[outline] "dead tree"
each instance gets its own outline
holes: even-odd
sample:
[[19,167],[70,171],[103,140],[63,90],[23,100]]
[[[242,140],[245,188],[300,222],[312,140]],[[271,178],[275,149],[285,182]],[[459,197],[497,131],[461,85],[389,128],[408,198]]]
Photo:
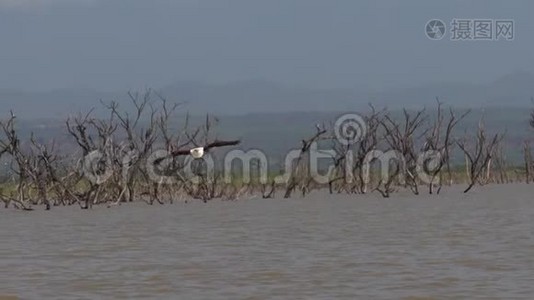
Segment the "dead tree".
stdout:
[[[532,164],[532,159],[531,152],[530,141],[524,141],[523,149],[524,153],[524,158],[526,182],[527,184],[530,183],[531,179],[531,172],[533,167]],[[530,115],[529,124],[531,128],[534,128],[534,109],[532,109]],[[531,102],[534,103],[534,98],[531,98]]]
[[468,185],[464,192],[465,193],[471,190],[476,183],[480,183],[480,177],[484,171],[489,169],[489,164],[494,154],[494,151],[502,139],[503,135],[497,134],[493,135],[490,139],[488,139],[482,120],[481,120],[473,142],[473,144],[469,143],[470,139],[466,137],[456,141],[457,144],[464,154],[466,158],[467,163],[466,167],[468,171]]
[[[30,148],[28,156],[29,166],[28,175],[37,190],[38,201],[34,202],[36,204],[44,203],[46,210],[50,209],[52,204],[50,196],[49,190],[53,189],[53,185],[57,183],[56,170],[58,157],[56,153],[55,144],[53,141],[50,145],[39,143],[32,132],[30,140]],[[55,197],[57,201],[57,193]]]
[[524,141],[523,146],[523,156],[524,160],[525,176],[525,180],[527,184],[529,184],[531,180],[532,160],[531,150],[530,143],[529,141]]
[[371,113],[361,116],[365,124],[365,130],[354,144],[345,144],[333,139],[333,147],[335,154],[332,158],[333,162],[332,175],[328,183],[330,193],[333,193],[335,183],[343,182],[337,186],[337,193],[344,189],[349,193],[359,193],[363,194],[367,192],[368,188],[368,183],[365,177],[365,173],[364,164],[368,154],[377,148],[380,139],[378,135],[380,125],[380,121],[383,111],[376,111],[374,107],[370,104]]
[[301,141],[301,147],[299,151],[299,156],[297,157],[295,162],[291,162],[292,164],[290,168],[291,169],[284,194],[284,198],[290,198],[294,190],[298,187],[300,187],[302,194],[305,195],[309,189],[312,179],[309,173],[309,168],[310,158],[309,160],[310,149],[314,143],[323,138],[327,131],[323,126],[316,125],[316,134],[307,139]]
[[[385,198],[389,198],[391,193],[394,192],[393,185],[395,183],[396,179],[399,175],[402,179],[401,184],[404,180],[404,176],[406,167],[404,163],[403,157],[398,157],[394,162],[390,161],[384,162],[388,164],[387,169],[388,170],[387,174],[381,174],[377,184],[373,190],[373,191],[377,191]],[[389,168],[393,167],[393,173]],[[365,177],[369,178],[369,172]],[[370,168],[369,164],[366,168]],[[380,167],[383,168],[383,166]]]
[[[116,119],[124,140],[121,144],[120,150],[115,161],[115,166],[117,167],[116,178],[116,184],[120,190],[116,195],[116,199],[113,200],[113,204],[118,204],[121,202],[132,202],[135,197],[135,181],[141,177],[147,182],[151,181],[144,168],[144,163],[153,150],[158,137],[158,127],[165,126],[157,123],[163,120],[156,115],[158,114],[157,109],[152,105],[151,100],[152,90],[147,90],[142,96],[138,93],[128,93],[130,101],[134,108],[132,116],[127,112],[123,112],[119,110],[119,106],[117,102],[112,102],[104,105]],[[158,189],[152,185],[152,193],[149,192],[150,198],[150,204],[157,200],[161,205],[163,203],[159,196]],[[170,114],[175,108],[174,106],[169,113],[166,102],[163,102],[164,108],[164,114]],[[168,119],[168,117],[163,119],[165,123]]]
[[419,133],[417,132],[421,127],[426,118],[424,114],[424,109],[417,112],[413,115],[405,109],[403,111],[403,122],[397,122],[387,113],[381,123],[382,127],[385,131],[384,138],[387,143],[392,150],[396,151],[402,155],[406,167],[404,171],[406,177],[405,182],[410,188],[415,195],[419,194],[418,188],[418,184],[416,176],[417,168],[417,160],[418,156],[415,149],[416,145],[415,143],[417,139],[416,134],[420,134],[420,136],[424,136],[426,132]]
[[[428,177],[429,194],[433,194],[436,180],[438,181],[437,186],[437,191],[438,195],[443,185],[442,171],[445,166],[448,174],[448,181],[451,185],[452,177],[450,165],[451,147],[455,144],[452,136],[453,130],[459,122],[465,118],[470,112],[469,110],[458,117],[452,108],[449,109],[448,117],[445,116],[442,104],[438,99],[436,99],[437,105],[436,115],[432,126],[426,131],[425,142],[422,148],[424,152],[423,154],[428,154],[428,162],[423,160],[422,170]],[[433,165],[429,167],[428,163],[432,163]]]
[[367,128],[366,134],[362,136],[356,147],[354,155],[354,165],[352,174],[357,174],[358,180],[351,190],[363,194],[367,193],[369,184],[364,166],[366,162],[367,156],[371,151],[376,150],[379,145],[380,140],[379,131],[380,125],[382,124],[384,111],[376,111],[374,107],[370,104],[371,113],[364,118]]
[[107,180],[101,177],[108,169],[112,167],[110,162],[116,161],[115,151],[118,147],[113,142],[113,135],[117,129],[118,125],[114,120],[114,116],[112,113],[107,120],[94,118],[91,116],[92,110],[86,114],[67,119],[66,124],[67,131],[75,140],[77,144],[82,150],[82,156],[77,174],[77,177],[80,181],[90,175],[91,179],[86,182],[89,188],[84,191],[73,190],[69,193],[76,195],[77,199],[81,200],[79,203],[82,209],[87,209],[101,201],[101,197],[107,193],[105,186]]
[[328,181],[328,187],[330,195],[334,192],[335,185],[339,182],[341,182],[336,189],[338,193],[343,189],[350,188],[346,185],[352,180],[352,174],[347,174],[352,172],[352,166],[347,170],[346,164],[351,162],[353,159],[352,145],[347,145],[339,143],[334,141],[333,147],[335,154],[332,158],[333,164],[332,168],[332,172]]
[[269,185],[265,184],[262,184],[261,186],[262,199],[274,198],[276,194],[276,181],[274,180],[273,179]]
[[0,122],[0,125],[4,134],[4,139],[0,140],[0,144],[2,148],[2,154],[10,154],[10,163],[11,171],[17,176],[16,196],[11,196],[1,195],[5,203],[6,201],[6,208],[12,201],[16,207],[25,210],[32,210],[29,198],[29,184],[28,179],[30,175],[31,162],[27,154],[22,149],[21,142],[18,135],[15,124],[16,118],[12,111],[11,114],[7,121]]

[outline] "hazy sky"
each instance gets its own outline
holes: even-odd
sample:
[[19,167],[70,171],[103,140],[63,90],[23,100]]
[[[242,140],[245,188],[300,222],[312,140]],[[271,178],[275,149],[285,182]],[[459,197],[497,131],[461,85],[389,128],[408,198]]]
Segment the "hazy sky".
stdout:
[[[515,71],[534,71],[534,0],[497,1],[443,1],[263,0],[0,0],[0,88],[35,90],[80,87],[104,90],[121,90],[146,86],[159,87],[183,80],[223,83],[251,79],[263,79],[312,87],[369,87],[380,89],[443,81],[485,82]],[[437,17],[448,23],[454,18],[484,18],[515,19],[515,41],[450,41],[448,36],[440,41],[429,40],[423,31],[426,21]]]

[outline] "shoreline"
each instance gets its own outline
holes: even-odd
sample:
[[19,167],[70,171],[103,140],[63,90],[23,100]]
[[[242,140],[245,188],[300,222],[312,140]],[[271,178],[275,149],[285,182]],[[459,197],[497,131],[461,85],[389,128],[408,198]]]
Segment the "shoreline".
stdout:
[[289,198],[284,198],[280,193],[278,197],[268,198],[262,198],[260,194],[244,195],[238,199],[227,200],[229,199],[216,198],[206,201],[189,197],[185,197],[181,199],[176,199],[171,203],[165,200],[163,204],[157,203],[150,204],[142,200],[111,205],[105,203],[93,205],[90,209],[80,209],[80,206],[76,204],[55,206],[48,210],[42,205],[35,205],[31,211],[19,209],[13,207],[7,208],[0,208],[0,212],[6,212],[13,211],[32,214],[41,211],[47,214],[55,210],[61,211],[65,210],[88,211],[111,211],[121,208],[146,208],[147,210],[167,207],[190,206],[209,206],[215,204],[220,205],[221,203],[230,205],[253,201],[261,201],[275,205],[284,202],[290,202],[306,204],[307,200],[310,203],[319,199],[336,201],[340,200],[353,201],[378,201],[385,203],[409,199],[409,200],[418,199],[422,201],[439,200],[450,201],[452,197],[454,199],[476,200],[481,195],[486,195],[501,196],[502,198],[514,196],[514,192],[524,196],[529,196],[531,191],[534,195],[534,184],[519,183],[518,182],[500,184],[492,183],[481,186],[478,186],[468,193],[463,192],[465,184],[454,184],[450,186],[444,186],[440,194],[431,194],[423,192],[417,195],[406,189],[394,192],[390,197],[382,197],[379,192],[372,192],[364,194],[329,193],[328,188],[317,189],[310,191],[307,195],[303,196],[296,195]]

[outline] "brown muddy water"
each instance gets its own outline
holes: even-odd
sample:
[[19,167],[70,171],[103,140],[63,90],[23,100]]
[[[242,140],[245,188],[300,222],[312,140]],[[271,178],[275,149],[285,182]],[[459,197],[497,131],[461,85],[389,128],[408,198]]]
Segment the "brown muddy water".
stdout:
[[0,296],[17,296],[21,299],[136,299],[146,298],[167,299],[534,299],[534,185],[507,185],[480,188],[465,196],[456,188],[445,190],[438,196],[397,194],[386,200],[375,195],[356,196],[344,195],[331,196],[321,191],[303,199],[250,199],[231,202],[213,201],[206,204],[198,202],[148,206],[140,203],[110,208],[100,207],[84,211],[75,207],[29,212],[0,209]]

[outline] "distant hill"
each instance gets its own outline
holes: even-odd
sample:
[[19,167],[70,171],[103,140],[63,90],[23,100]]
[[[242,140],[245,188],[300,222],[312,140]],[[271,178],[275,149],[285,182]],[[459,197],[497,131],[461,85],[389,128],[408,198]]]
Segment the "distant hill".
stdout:
[[502,77],[493,82],[483,85],[479,85],[460,83],[451,83],[437,84],[413,88],[388,91],[384,93],[377,93],[374,97],[378,103],[392,107],[398,108],[404,106],[411,107],[423,105],[427,105],[437,97],[442,101],[450,105],[457,107],[475,108],[496,106],[511,107],[529,107],[533,104],[530,100],[534,95],[534,74],[522,72],[519,72]]
[[[530,98],[534,96],[534,74],[519,72],[505,76],[485,85],[480,85],[465,83],[446,83],[391,90],[381,92],[359,89],[317,89],[283,85],[265,81],[245,81],[221,85],[207,84],[195,82],[181,82],[158,89],[159,93],[172,101],[185,103],[183,109],[195,114],[211,113],[217,115],[239,115],[251,113],[272,113],[305,111],[312,112],[339,111],[351,111],[361,109],[371,103],[378,107],[386,106],[392,109],[404,107],[410,108],[434,105],[436,97],[447,104],[462,108],[469,107],[475,108],[500,106],[509,107],[530,107],[531,103]],[[99,102],[114,100],[121,102],[128,101],[127,91],[107,93],[84,89],[71,89],[46,92],[24,92],[9,90],[0,90],[0,101],[3,111],[13,110],[26,118],[56,118],[97,107],[96,113],[102,113]]]

